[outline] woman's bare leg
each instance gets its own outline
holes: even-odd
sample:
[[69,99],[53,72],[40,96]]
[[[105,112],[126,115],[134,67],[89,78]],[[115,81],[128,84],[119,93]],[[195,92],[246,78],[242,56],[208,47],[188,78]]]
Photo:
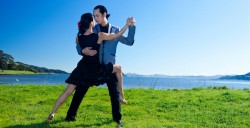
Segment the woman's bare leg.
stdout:
[[57,111],[62,104],[63,103],[64,103],[66,99],[70,96],[75,89],[76,87],[76,85],[70,84],[69,83],[66,89],[65,89],[63,93],[59,96],[50,114],[47,120],[47,122],[50,122],[54,117],[55,112]]
[[120,94],[120,102],[124,104],[128,104],[127,103],[124,96],[123,85],[123,78],[122,73],[121,66],[117,65],[114,65],[113,68],[113,73],[115,73],[118,80],[118,86]]

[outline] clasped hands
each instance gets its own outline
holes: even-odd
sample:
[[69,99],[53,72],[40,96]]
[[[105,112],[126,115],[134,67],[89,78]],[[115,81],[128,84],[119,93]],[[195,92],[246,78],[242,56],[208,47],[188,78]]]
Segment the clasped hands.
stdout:
[[134,26],[135,21],[134,17],[131,17],[127,18],[127,20],[126,25],[127,23],[127,25],[132,27],[133,26]]

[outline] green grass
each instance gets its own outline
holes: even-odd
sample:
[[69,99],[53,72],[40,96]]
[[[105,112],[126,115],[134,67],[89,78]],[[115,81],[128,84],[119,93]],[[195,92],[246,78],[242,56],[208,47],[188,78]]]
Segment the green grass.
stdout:
[[3,70],[5,71],[0,70],[0,74],[36,74],[34,72],[28,71],[24,71],[10,70]]
[[[223,87],[212,87],[210,88],[199,88],[179,90],[178,89],[164,90],[142,89],[126,89],[125,92],[126,100],[130,103],[126,105],[122,105],[122,110],[124,127],[133,128],[159,128],[163,127],[170,128],[203,127],[240,128],[250,128],[250,89],[234,90]],[[72,98],[72,94],[58,111],[55,118],[51,124],[42,123],[47,117],[58,97],[65,88],[63,85],[57,86],[18,85],[0,85],[0,127],[14,128],[19,127],[85,127],[115,127],[116,125],[112,120],[111,111],[111,107],[107,88],[103,88],[91,87],[87,93],[78,111],[77,121],[68,123],[63,121]]]

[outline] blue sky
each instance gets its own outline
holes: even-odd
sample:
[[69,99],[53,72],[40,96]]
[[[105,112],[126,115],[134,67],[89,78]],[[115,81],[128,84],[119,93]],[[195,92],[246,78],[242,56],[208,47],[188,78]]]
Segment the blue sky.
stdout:
[[244,74],[250,71],[250,8],[250,0],[149,0],[137,1],[129,0],[123,1],[71,0],[0,0],[0,14],[1,18],[0,23],[0,49],[14,56],[15,60],[25,63],[48,68],[64,70],[70,72],[76,67],[77,63],[81,58],[76,51],[74,42],[77,31],[77,23],[84,12],[92,12],[95,6],[101,4],[107,7],[108,11],[111,15],[109,21],[112,25],[123,27],[127,17],[134,16],[136,20],[136,24],[137,28],[135,38],[135,44],[131,46],[119,44],[117,50],[117,64],[122,65],[124,73],[153,74],[176,75],[214,75],[237,74]]

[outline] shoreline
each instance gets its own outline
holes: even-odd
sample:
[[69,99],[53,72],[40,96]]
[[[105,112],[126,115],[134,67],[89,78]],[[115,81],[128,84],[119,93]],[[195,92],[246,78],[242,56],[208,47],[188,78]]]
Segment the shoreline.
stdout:
[[[140,91],[140,89],[145,90],[153,90],[166,91],[170,90],[169,91],[173,90],[171,91],[182,91],[199,90],[207,90],[205,89],[212,90],[240,90],[244,91],[246,90],[250,90],[250,88],[231,88],[227,86],[214,86],[210,85],[212,86],[205,86],[207,87],[203,86],[190,88],[175,88],[159,89],[155,88],[151,87],[153,88],[148,87],[150,88],[145,87],[147,88],[140,87],[124,88],[124,90],[139,89]],[[13,83],[11,84],[0,82],[0,87],[3,86],[18,86],[16,87],[25,86],[23,87],[28,86],[35,86],[44,87],[48,87],[55,86],[53,87],[60,86],[65,86],[66,88],[67,84],[68,83],[62,84],[64,83],[60,84],[57,83],[53,84],[36,84],[30,83],[32,84],[27,84]],[[90,87],[103,88],[107,88],[107,86],[106,85],[102,85],[96,86],[95,87],[94,85]]]

